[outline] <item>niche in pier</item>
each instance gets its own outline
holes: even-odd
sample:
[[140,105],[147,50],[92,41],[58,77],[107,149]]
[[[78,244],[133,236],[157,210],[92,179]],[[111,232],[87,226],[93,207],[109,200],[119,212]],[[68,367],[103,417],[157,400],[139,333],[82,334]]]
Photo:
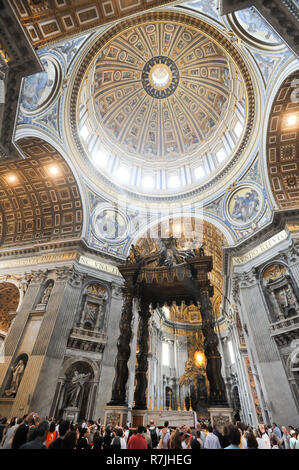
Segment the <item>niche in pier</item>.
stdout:
[[85,287],[82,299],[79,318],[77,325],[77,327],[92,331],[99,331],[104,328],[104,324],[107,302],[107,296],[108,298],[107,290],[104,286],[98,283],[91,283]]
[[275,322],[295,316],[299,314],[298,289],[287,267],[281,263],[277,262],[267,266],[262,272],[262,285],[270,313],[271,321]]

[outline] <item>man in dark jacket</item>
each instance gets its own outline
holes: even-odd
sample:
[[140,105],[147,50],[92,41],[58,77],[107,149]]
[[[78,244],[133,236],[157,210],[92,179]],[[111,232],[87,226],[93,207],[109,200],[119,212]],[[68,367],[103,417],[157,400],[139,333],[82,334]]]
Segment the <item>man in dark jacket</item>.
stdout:
[[19,448],[22,449],[47,449],[47,448],[44,442],[46,441],[47,435],[49,431],[49,425],[48,421],[44,420],[38,426],[36,430],[36,434],[34,439],[24,444]]

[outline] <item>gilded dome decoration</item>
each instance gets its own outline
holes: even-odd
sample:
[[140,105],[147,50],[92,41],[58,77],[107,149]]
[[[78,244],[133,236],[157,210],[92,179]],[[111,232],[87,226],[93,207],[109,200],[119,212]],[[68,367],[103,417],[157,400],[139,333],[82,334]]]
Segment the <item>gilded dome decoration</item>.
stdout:
[[167,195],[200,187],[213,176],[244,151],[252,123],[248,118],[247,111],[253,112],[254,99],[248,103],[248,93],[252,93],[252,84],[246,67],[232,45],[210,26],[194,18],[173,12],[161,12],[134,18],[111,29],[96,40],[79,67],[72,92],[70,117],[76,145],[83,159],[89,161],[96,175],[109,184],[109,191],[118,187],[147,195]]
[[[169,160],[180,159],[199,149],[209,138],[215,135],[225,116],[228,108],[234,106],[236,100],[230,99],[233,88],[232,75],[235,71],[234,67],[217,45],[200,32],[183,25],[161,22],[150,24],[143,24],[132,28],[119,35],[100,51],[94,65],[86,76],[86,85],[82,87],[80,103],[88,110],[90,129],[98,124],[98,135],[118,152],[124,151],[140,160],[169,162]],[[91,97],[87,90],[92,90]]]

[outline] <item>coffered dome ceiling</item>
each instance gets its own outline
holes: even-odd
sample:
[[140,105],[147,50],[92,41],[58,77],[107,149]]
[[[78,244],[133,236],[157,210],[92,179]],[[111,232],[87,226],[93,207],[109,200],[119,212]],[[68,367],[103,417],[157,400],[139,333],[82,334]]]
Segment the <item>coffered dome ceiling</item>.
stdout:
[[[244,149],[244,142],[248,139],[252,122],[248,120],[247,111],[253,112],[252,99],[249,107],[247,92],[252,90],[250,78],[243,62],[230,43],[210,26],[194,18],[172,12],[159,12],[119,24],[106,33],[95,43],[84,59],[77,74],[72,94],[71,111],[72,130],[79,153],[96,174],[112,187],[120,187],[139,194],[165,196],[196,188],[214,176]],[[225,50],[226,44],[231,51]]]
[[199,148],[215,135],[229,107],[234,105],[234,100],[230,100],[230,81],[231,73],[228,60],[215,44],[199,32],[187,27],[164,22],[134,27],[115,38],[99,55],[95,62],[92,72],[82,92],[87,99],[85,106],[90,98],[87,88],[92,92],[93,103],[89,116],[90,125],[99,124],[99,135],[104,130],[106,139],[118,149],[144,161],[159,161],[165,164],[169,161],[188,156]]

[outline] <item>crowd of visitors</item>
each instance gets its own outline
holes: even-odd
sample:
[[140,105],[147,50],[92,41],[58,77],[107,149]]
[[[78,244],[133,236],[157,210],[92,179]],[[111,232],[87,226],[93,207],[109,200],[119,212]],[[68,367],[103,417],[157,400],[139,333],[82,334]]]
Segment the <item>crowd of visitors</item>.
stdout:
[[174,449],[178,450],[193,449],[299,449],[299,430],[292,426],[278,426],[274,422],[271,427],[260,424],[256,429],[241,422],[230,424],[220,430],[206,422],[197,422],[197,429],[192,429],[185,425],[176,428],[170,427],[168,422],[164,422],[164,427],[157,427],[152,420],[147,426],[139,425],[136,430],[126,426],[122,427],[102,426],[101,420],[84,422],[80,426],[65,420],[59,421],[47,418],[42,418],[36,413],[31,413],[20,418],[13,418],[9,421],[5,418],[0,418],[0,449],[62,449],[95,450],[109,449],[113,450],[128,449]]

